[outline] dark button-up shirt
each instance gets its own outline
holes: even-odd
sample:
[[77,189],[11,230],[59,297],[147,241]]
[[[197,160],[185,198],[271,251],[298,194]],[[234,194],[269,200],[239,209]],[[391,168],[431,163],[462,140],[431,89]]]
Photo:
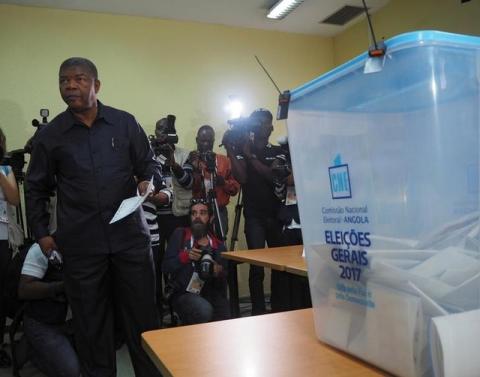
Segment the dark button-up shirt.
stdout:
[[[258,217],[262,218],[271,217],[276,218],[280,203],[275,194],[275,190],[274,183],[261,174],[247,161],[246,171],[247,181],[242,187],[244,195],[243,201],[244,203],[244,217]],[[272,165],[275,160],[282,152],[280,147],[274,145],[268,144],[261,150],[255,152],[255,156],[260,162],[269,167]],[[243,159],[243,156],[238,155],[236,159]]]
[[28,219],[35,238],[39,239],[49,234],[48,228],[49,216],[45,206],[53,189],[57,191],[57,244],[62,251],[75,250],[85,252],[113,252],[127,248],[148,244],[149,234],[141,208],[131,215],[113,224],[108,224],[122,201],[137,194],[136,176],[139,181],[150,180],[153,175],[157,186],[161,181],[157,164],[147,138],[143,130],[131,114],[103,105],[99,101],[97,118],[90,128],[74,117],[73,113],[68,110],[60,114],[37,135],[26,179],[26,198]]

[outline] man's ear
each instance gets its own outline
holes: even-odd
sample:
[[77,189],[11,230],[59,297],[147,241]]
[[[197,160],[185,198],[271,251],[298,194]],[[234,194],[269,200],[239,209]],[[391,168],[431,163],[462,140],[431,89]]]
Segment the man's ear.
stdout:
[[97,79],[96,79],[94,84],[95,92],[96,93],[98,93],[101,86],[101,82]]

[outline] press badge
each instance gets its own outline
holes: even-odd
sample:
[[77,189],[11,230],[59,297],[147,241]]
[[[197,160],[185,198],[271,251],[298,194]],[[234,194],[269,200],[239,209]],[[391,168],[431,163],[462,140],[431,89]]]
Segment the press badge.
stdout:
[[196,294],[200,294],[201,291],[205,283],[199,276],[197,272],[194,272],[186,289],[186,291],[192,293]]
[[164,177],[164,180],[166,188],[170,189],[173,188],[173,183],[172,176],[166,176],[168,177]]

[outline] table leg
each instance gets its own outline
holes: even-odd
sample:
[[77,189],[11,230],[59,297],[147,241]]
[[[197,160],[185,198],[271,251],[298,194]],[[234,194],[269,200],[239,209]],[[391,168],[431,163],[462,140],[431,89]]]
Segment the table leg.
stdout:
[[237,270],[237,262],[233,261],[229,261],[228,264],[229,271],[228,272],[229,297],[230,301],[231,314],[233,318],[237,318],[240,316],[239,299],[238,281]]

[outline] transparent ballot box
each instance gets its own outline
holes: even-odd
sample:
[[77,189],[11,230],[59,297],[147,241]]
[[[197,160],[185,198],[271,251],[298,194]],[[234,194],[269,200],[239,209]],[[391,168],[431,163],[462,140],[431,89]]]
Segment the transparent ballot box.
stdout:
[[[471,312],[480,321],[479,122],[480,114],[480,38],[432,31],[423,31],[400,35],[386,41],[387,51],[385,57],[371,58],[366,53],[292,91],[287,127],[306,254],[317,336],[321,340],[376,365],[393,374],[406,377],[440,375],[449,375],[446,359],[457,360],[456,354],[442,355],[443,349],[480,349],[480,338],[466,337],[458,347],[447,347],[448,338],[438,339],[434,318],[443,317],[449,327],[463,312]],[[480,361],[472,360],[479,372],[473,375],[480,376]]]

